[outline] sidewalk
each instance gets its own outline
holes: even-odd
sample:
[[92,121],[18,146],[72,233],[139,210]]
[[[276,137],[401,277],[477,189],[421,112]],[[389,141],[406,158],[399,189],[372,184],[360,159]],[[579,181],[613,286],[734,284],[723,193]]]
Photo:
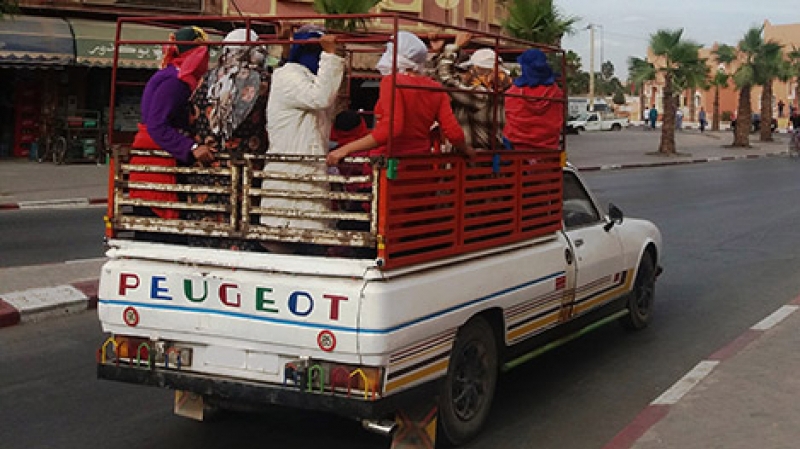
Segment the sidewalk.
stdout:
[[[800,408],[795,405],[800,387],[800,362],[794,355],[800,344],[800,314],[794,313],[800,305],[799,298],[755,325],[739,338],[710,356],[647,407],[602,449],[665,449],[746,448],[779,449],[796,447],[800,438],[796,423],[800,422]],[[675,133],[679,156],[667,157],[656,155],[661,130],[649,131],[635,126],[621,132],[589,133],[568,137],[568,160],[582,170],[601,170],[709,162],[786,155],[787,135],[775,135],[775,142],[761,143],[751,134],[751,149],[725,148],[733,140],[730,131],[700,133],[694,129]],[[103,260],[0,269],[0,328],[52,316],[96,307],[97,279]],[[105,203],[107,196],[107,166],[87,165],[56,166],[52,164],[0,159],[0,216],[16,212],[10,209],[82,206]]]

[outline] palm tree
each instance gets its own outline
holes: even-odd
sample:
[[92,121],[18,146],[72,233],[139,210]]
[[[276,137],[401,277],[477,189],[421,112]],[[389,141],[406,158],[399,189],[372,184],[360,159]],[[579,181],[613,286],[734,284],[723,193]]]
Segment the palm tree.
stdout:
[[561,38],[566,34],[571,34],[575,31],[574,26],[580,18],[573,16],[566,16],[555,7],[552,0],[507,0],[508,17],[504,20],[502,25],[504,29],[510,36],[534,42],[560,46]]
[[645,107],[645,83],[656,79],[656,70],[653,64],[643,59],[635,57],[630,57],[628,60],[628,79],[638,87],[639,93],[639,101],[640,107],[639,116],[643,118]]
[[588,73],[582,71],[582,62],[580,57],[576,52],[569,50],[565,52],[566,70],[566,81],[567,89],[570,94],[578,94],[588,92],[588,88],[589,82]]
[[664,78],[663,99],[664,111],[661,140],[659,147],[659,153],[670,155],[676,154],[675,137],[675,121],[676,103],[674,93],[676,87],[684,87],[697,78],[697,74],[705,71],[705,61],[698,56],[701,45],[689,40],[683,40],[683,29],[671,30],[662,29],[650,36],[650,47],[654,55],[661,60],[657,72]]
[[687,65],[680,73],[675,76],[674,83],[676,92],[686,91],[690,92],[690,116],[693,121],[696,117],[696,107],[694,99],[698,88],[707,90],[709,69],[705,59],[700,59],[699,63]]
[[757,63],[756,79],[757,83],[763,86],[761,98],[760,141],[773,141],[772,135],[771,124],[773,115],[772,110],[773,82],[775,78],[779,78],[784,79],[788,76],[784,74],[789,71],[786,67],[786,62],[783,58],[783,45],[773,41],[768,41],[762,46],[756,59]]
[[[712,131],[719,131],[720,127],[720,87],[727,87],[730,77],[721,66],[709,82],[715,88],[714,97]],[[723,65],[727,68],[731,63],[737,59],[736,48],[726,44],[721,44],[713,53],[718,64]]]
[[762,36],[763,27],[753,27],[748,30],[738,45],[741,62],[740,66],[733,75],[734,82],[739,90],[739,97],[737,109],[736,127],[732,147],[749,147],[749,130],[751,126],[751,116],[752,112],[750,100],[752,86],[757,82],[756,74],[757,68],[756,59],[764,44]]
[[[321,14],[366,14],[382,0],[314,0],[313,7],[315,11]],[[366,23],[364,19],[325,19],[325,28],[351,32],[366,29]]]
[[798,84],[800,84],[800,48],[793,46],[791,51],[788,52],[786,56],[787,56],[789,65],[788,66],[790,81],[794,80],[794,88],[793,92],[797,92],[798,88]]

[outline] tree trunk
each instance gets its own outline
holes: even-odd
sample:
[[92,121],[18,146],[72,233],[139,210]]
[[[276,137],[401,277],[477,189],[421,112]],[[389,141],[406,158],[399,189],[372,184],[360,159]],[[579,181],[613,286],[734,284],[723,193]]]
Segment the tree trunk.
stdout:
[[771,129],[772,115],[772,102],[773,84],[771,80],[763,86],[761,98],[760,125],[760,141],[764,142],[773,141]]
[[732,146],[737,147],[750,147],[749,140],[749,134],[751,126],[751,112],[750,97],[751,85],[745,85],[740,89],[739,100],[737,110],[736,127],[734,135],[734,141]]
[[666,74],[663,95],[663,102],[664,110],[663,115],[661,140],[659,148],[659,152],[665,155],[674,155],[677,153],[675,143],[675,116],[676,108],[675,99],[673,95],[672,78],[670,74]]
[[648,120],[645,116],[644,118],[645,106],[644,102],[645,100],[644,89],[645,87],[643,83],[640,90],[639,101],[640,106],[639,117],[641,117],[645,122],[645,126],[647,125],[646,121]]
[[712,131],[720,131],[720,90],[719,85],[715,86],[715,91],[713,105],[713,110]]

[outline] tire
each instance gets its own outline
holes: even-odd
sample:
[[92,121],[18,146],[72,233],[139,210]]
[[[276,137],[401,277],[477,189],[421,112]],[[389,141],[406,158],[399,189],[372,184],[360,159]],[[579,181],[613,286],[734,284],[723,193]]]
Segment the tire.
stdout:
[[587,130],[584,127],[580,126],[576,128],[577,134],[582,133],[580,132],[584,132]]
[[438,418],[438,439],[447,445],[454,446],[462,445],[476,436],[484,425],[489,413],[495,390],[498,373],[498,355],[496,339],[492,328],[486,320],[480,317],[476,317],[463,326],[458,333],[450,357],[448,371],[440,391]]
[[67,147],[67,140],[63,137],[57,137],[53,143],[52,153],[53,157],[53,162],[56,164],[62,164],[65,162]]
[[620,124],[616,123],[614,123],[613,125],[612,123],[611,130],[614,131],[621,131],[622,128]]
[[640,262],[633,288],[628,297],[627,306],[629,313],[620,319],[620,322],[625,329],[634,331],[643,329],[647,327],[652,319],[655,293],[656,270],[651,255],[645,252]]

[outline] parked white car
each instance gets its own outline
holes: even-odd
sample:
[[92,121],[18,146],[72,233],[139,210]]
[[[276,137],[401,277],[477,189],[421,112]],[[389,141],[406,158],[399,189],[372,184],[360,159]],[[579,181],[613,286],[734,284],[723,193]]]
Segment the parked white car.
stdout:
[[578,115],[579,116],[567,122],[567,128],[568,132],[578,133],[588,131],[619,131],[628,126],[628,119],[623,117],[606,116],[597,112]]

